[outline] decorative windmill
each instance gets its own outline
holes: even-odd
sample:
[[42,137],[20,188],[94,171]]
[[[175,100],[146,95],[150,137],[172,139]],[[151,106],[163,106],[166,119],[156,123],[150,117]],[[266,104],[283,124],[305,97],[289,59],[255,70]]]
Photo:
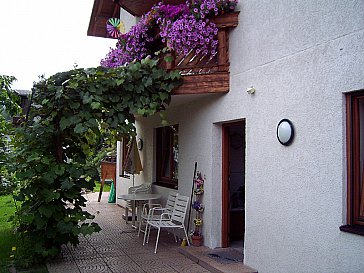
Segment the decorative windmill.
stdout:
[[114,38],[119,38],[121,34],[125,33],[125,28],[124,24],[120,19],[116,18],[110,18],[107,22],[106,28],[109,35]]

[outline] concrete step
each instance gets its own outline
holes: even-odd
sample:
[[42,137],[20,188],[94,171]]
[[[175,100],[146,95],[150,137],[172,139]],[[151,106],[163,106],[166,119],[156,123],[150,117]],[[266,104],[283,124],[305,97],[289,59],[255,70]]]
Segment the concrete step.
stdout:
[[211,249],[204,246],[199,247],[189,246],[184,247],[180,247],[178,250],[179,252],[190,259],[206,269],[214,273],[258,273],[258,271],[246,265],[242,261],[231,259],[226,259],[222,258],[220,263],[215,257],[219,257],[221,253],[235,250],[228,248]]

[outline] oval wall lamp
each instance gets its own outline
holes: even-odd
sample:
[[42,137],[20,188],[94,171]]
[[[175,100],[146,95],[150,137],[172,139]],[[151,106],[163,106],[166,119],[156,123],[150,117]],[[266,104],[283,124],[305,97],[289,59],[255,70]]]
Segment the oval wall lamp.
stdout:
[[142,150],[143,148],[143,140],[140,138],[137,139],[137,144],[138,150]]
[[287,146],[291,144],[293,140],[294,136],[294,129],[293,125],[291,121],[287,119],[283,119],[278,123],[277,128],[277,138],[279,142],[283,145]]

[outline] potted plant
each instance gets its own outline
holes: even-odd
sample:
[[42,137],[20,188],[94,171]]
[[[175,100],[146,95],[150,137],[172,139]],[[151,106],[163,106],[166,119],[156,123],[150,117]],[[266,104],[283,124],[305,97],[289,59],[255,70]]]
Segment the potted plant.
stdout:
[[202,245],[203,238],[200,231],[194,231],[191,235],[191,237],[192,245],[197,247]]

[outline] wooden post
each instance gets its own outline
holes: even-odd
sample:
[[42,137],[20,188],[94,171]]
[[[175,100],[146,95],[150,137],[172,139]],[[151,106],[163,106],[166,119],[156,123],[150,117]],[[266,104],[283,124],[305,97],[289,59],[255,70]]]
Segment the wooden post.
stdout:
[[227,69],[225,68],[228,62],[227,49],[227,38],[226,29],[224,28],[218,30],[218,70],[220,71],[224,71]]
[[166,65],[166,69],[169,70],[171,70],[175,68],[175,52],[173,51],[166,53],[166,57],[170,57],[171,59],[171,61],[165,61]]

